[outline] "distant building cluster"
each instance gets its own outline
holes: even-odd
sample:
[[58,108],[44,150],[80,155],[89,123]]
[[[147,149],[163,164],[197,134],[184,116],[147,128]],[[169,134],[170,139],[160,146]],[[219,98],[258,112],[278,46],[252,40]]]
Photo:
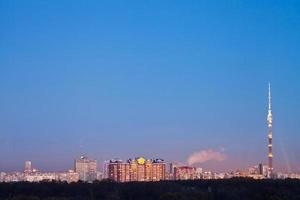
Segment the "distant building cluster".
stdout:
[[[209,179],[226,179],[236,177],[246,177],[256,179],[262,179],[269,178],[269,165],[258,164],[245,170],[238,170],[231,172],[222,172],[218,173],[203,169],[190,166],[184,166],[174,163],[167,163],[162,159],[145,159],[144,157],[140,157],[133,159],[129,159],[125,161],[114,159],[104,162],[103,171],[99,172],[97,169],[97,161],[84,156],[82,156],[74,161],[74,169],[69,170],[66,172],[42,172],[32,167],[31,161],[26,161],[24,167],[24,172],[12,172],[8,173],[0,172],[0,182],[14,182],[25,181],[30,182],[53,181],[61,181],[70,183],[79,181],[88,182],[99,181],[105,179],[107,179],[118,182],[122,182],[139,181],[144,182],[168,180],[186,180]],[[282,179],[291,178],[296,179],[300,179],[300,174],[275,173],[275,178]]]
[[74,169],[70,170],[66,172],[42,172],[32,167],[31,161],[25,161],[24,172],[14,172],[8,173],[0,172],[0,182],[15,182],[24,181],[30,182],[53,181],[64,181],[69,183],[74,182],[82,181],[87,182],[91,182],[97,180],[102,180],[102,174],[96,170],[97,166],[96,160],[91,160],[83,156],[79,159],[75,160]]
[[[259,164],[257,165],[249,168],[245,170],[238,170],[230,172],[220,172],[218,173],[207,170],[203,170],[202,168],[198,168],[189,166],[184,166],[174,167],[174,172],[169,174],[170,180],[186,180],[207,179],[227,179],[237,177],[249,178],[258,179],[264,179],[269,178],[269,166],[267,165]],[[300,179],[300,174],[294,173],[274,173],[274,174],[273,178],[282,179],[292,178],[295,179]]]

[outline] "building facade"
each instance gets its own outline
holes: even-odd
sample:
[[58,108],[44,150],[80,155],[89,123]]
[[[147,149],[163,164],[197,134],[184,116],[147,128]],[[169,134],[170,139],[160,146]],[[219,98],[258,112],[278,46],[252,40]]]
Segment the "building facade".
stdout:
[[196,179],[197,175],[196,173],[196,169],[195,167],[183,166],[181,167],[176,167],[174,171],[174,174],[175,180],[191,180]]
[[25,161],[24,169],[24,173],[31,173],[32,171],[32,165],[31,161]]
[[118,182],[126,182],[130,181],[130,167],[129,163],[125,163],[121,160],[111,160],[109,164],[108,165],[108,175],[109,179],[114,180]]
[[75,172],[79,174],[79,180],[88,182],[92,182],[92,181],[96,180],[97,176],[97,164],[96,160],[92,160],[84,156],[81,156],[81,158],[75,160],[75,164],[74,169],[75,167]]
[[140,181],[156,181],[165,180],[165,174],[166,166],[165,162],[161,159],[150,159],[146,160],[145,158],[141,157],[134,159],[129,159],[126,163],[121,160],[111,160],[109,164],[108,165],[108,171],[109,179],[119,182]]

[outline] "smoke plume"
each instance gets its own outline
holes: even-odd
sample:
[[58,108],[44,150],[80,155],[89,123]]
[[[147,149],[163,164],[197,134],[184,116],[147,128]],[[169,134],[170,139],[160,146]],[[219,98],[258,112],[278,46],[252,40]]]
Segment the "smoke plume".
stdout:
[[197,152],[195,152],[189,156],[187,161],[188,165],[199,164],[204,163],[208,161],[214,160],[215,161],[222,161],[226,159],[226,156],[223,151],[216,151],[209,149],[208,150],[204,150]]

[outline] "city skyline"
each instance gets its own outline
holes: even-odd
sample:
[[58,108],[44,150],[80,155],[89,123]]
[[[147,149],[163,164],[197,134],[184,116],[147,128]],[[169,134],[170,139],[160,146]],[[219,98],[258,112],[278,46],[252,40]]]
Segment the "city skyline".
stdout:
[[300,179],[300,173],[286,173],[278,171],[273,171],[272,160],[266,164],[260,163],[254,166],[249,166],[245,169],[241,169],[219,172],[215,172],[209,169],[205,169],[201,167],[197,167],[190,165],[186,165],[181,163],[167,162],[163,159],[159,158],[153,158],[151,159],[143,157],[130,158],[125,161],[118,159],[112,159],[104,162],[101,171],[97,167],[97,161],[85,156],[80,156],[80,158],[74,160],[74,168],[63,172],[43,172],[33,167],[31,161],[25,161],[23,172],[0,172],[0,182],[32,182],[55,181],[71,183],[81,181],[91,183],[95,181],[103,181],[108,180],[118,182],[153,182],[169,180],[193,180],[218,179],[245,178],[249,178],[257,180],[270,179]]
[[272,113],[275,117],[273,149],[272,150],[274,171],[300,172],[299,126],[300,100],[300,59],[298,55],[300,51],[300,26],[298,22],[300,17],[300,2],[283,2],[253,1],[249,2],[235,1],[214,2],[200,1],[195,2],[153,1],[149,2],[93,1],[88,2],[22,1],[0,1],[0,171],[21,171],[26,160],[30,160],[38,168],[44,171],[65,171],[73,167],[72,160],[86,154],[100,163],[113,158],[127,159],[133,156],[143,156],[149,158],[163,158],[167,161],[193,165],[216,171],[228,171],[268,162],[266,154],[268,128],[266,124],[268,82],[272,82]]

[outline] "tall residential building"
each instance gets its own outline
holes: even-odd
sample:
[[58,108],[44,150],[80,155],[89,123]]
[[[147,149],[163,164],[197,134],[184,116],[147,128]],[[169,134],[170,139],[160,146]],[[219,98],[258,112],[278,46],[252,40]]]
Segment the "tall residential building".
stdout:
[[109,177],[109,175],[108,172],[109,174],[108,168],[110,161],[109,160],[105,160],[103,163],[103,170],[102,168],[103,172],[103,177],[101,178],[106,179],[110,178]]
[[159,159],[147,160],[142,157],[141,157],[134,159],[130,159],[126,162],[124,162],[120,160],[111,160],[108,167],[109,175],[109,179],[114,180],[118,182],[139,181],[156,181],[165,180],[165,163],[163,160]]
[[81,156],[80,159],[75,160],[75,173],[76,171],[79,175],[79,180],[84,181],[90,182],[96,180],[97,176],[97,164],[96,160],[92,160],[84,156]]
[[166,169],[166,165],[164,161],[165,160],[160,159],[156,159],[154,160],[153,161],[153,172],[152,181],[156,181],[165,180]]
[[268,125],[268,176],[270,179],[273,175],[273,150],[272,139],[273,133],[272,134],[273,117],[272,112],[271,95],[271,86],[269,82],[269,87],[268,104],[268,115],[267,119]]
[[118,182],[126,182],[130,181],[130,167],[129,163],[125,163],[121,160],[111,160],[108,166],[109,175],[109,179],[114,180]]
[[32,171],[32,165],[31,161],[25,161],[24,169],[24,173],[31,173]]

